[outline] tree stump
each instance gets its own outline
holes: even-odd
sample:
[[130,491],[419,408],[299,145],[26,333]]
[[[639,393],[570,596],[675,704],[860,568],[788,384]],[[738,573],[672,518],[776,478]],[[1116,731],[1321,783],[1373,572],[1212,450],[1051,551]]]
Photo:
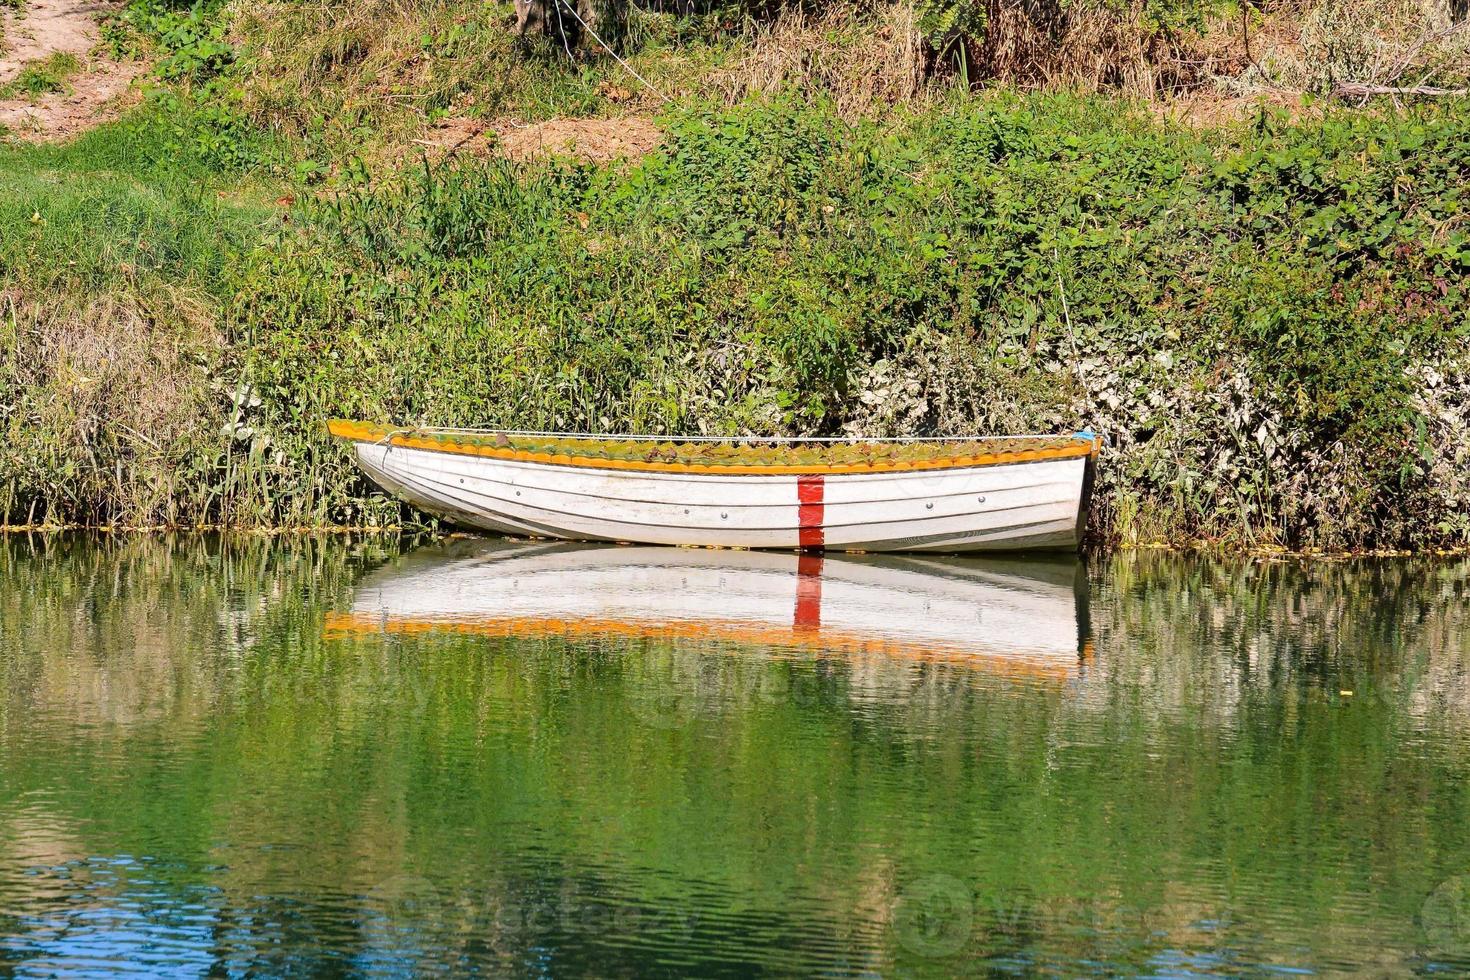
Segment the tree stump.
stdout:
[[627,0],[515,0],[517,30],[524,37],[546,36],[556,45],[570,52],[582,46],[593,48],[603,47],[597,40],[615,48],[620,45],[627,19]]

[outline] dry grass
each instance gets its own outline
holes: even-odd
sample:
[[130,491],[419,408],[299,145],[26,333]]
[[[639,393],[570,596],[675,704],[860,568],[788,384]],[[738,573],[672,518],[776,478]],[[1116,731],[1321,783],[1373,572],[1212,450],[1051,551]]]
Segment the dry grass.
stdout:
[[[1451,19],[1451,0],[1283,0],[1243,18],[1233,13],[1215,18],[1201,31],[1167,31],[1149,21],[1142,3],[1115,4],[1088,0],[976,0],[988,6],[985,33],[937,55],[918,33],[913,4],[904,2],[871,6],[835,3],[814,14],[794,6],[749,29],[741,59],[709,76],[717,93],[729,101],[786,87],[831,94],[844,116],[865,114],[924,97],[936,84],[958,75],[976,86],[994,82],[1025,87],[1118,92],[1144,98],[1202,97],[1216,91],[1233,104],[1223,115],[1234,119],[1244,96],[1328,90],[1333,80],[1349,78],[1386,85],[1462,78],[1470,67],[1470,21]],[[1190,115],[1210,116],[1196,106]]]
[[710,78],[714,88],[730,103],[754,93],[770,93],[789,86],[805,92],[829,92],[842,116],[850,117],[914,100],[924,94],[929,73],[929,51],[917,29],[913,5],[901,3],[880,8],[869,15],[848,4],[834,4],[821,14],[809,14],[799,7],[788,7],[768,23],[752,27],[746,40],[748,53],[729,69],[716,71]]
[[983,77],[1014,84],[1118,91],[1148,97],[1216,87],[1230,92],[1276,90],[1328,92],[1336,82],[1349,80],[1389,86],[1463,83],[1470,74],[1470,14],[1460,0],[1276,0],[1257,8],[1220,14],[1200,32],[1170,32],[1150,25],[1141,3],[1113,4],[1051,0],[985,0],[990,10],[986,32],[969,46],[973,63]]
[[300,4],[270,0],[238,0],[232,11],[235,40],[251,54],[245,61],[254,71],[242,86],[250,115],[266,128],[296,135],[320,126],[330,138],[366,121],[385,137],[401,139],[422,126],[434,110],[468,110],[476,92],[515,84],[523,68],[513,56],[512,24],[508,22],[486,30],[470,23],[457,5],[396,0]]
[[199,420],[210,416],[206,403],[212,397],[202,365],[217,358],[223,342],[208,304],[189,291],[158,284],[146,293],[63,298],[52,293],[30,302],[11,292],[0,306],[17,343],[3,355],[3,371],[25,395],[11,409],[8,458],[0,470],[9,471],[11,485],[67,473],[66,495],[102,506],[98,516],[119,517],[141,524],[170,513],[178,446],[199,439]]
[[[1261,95],[1325,91],[1344,79],[1388,85],[1459,84],[1470,74],[1470,20],[1454,17],[1462,0],[1274,0],[1244,16],[1227,10],[1200,30],[1162,28],[1148,17],[1142,0],[986,0],[987,27],[962,45],[937,53],[923,40],[911,0],[842,1],[821,5],[779,4],[770,18],[750,18],[742,36],[675,40],[682,29],[672,14],[637,13],[634,34],[644,38],[627,53],[636,69],[676,101],[708,95],[728,102],[785,88],[830,98],[844,117],[879,114],[896,105],[920,101],[958,77],[962,82],[1114,92],[1163,101],[1187,95],[1196,103],[1215,92],[1232,104],[1217,115],[1232,118]],[[254,120],[292,135],[314,134],[334,147],[361,149],[362,134],[390,149],[439,144],[444,120],[547,120],[653,113],[664,104],[612,60],[587,52],[569,61],[557,52],[530,52],[518,38],[510,3],[468,6],[441,0],[326,0],[308,5],[280,0],[235,0],[230,17],[254,74],[242,87]],[[1206,121],[1216,112],[1195,103],[1187,114]]]
[[[1455,0],[1276,0],[1243,15],[1238,11],[1221,14],[1199,31],[1169,32],[1150,25],[1140,3],[1114,4],[1052,0],[986,0],[989,10],[986,32],[966,46],[972,79],[1026,86],[1116,91],[1148,99],[1219,92],[1232,105],[1221,113],[1232,118],[1243,97],[1330,91],[1336,83],[1349,80],[1387,86],[1462,85],[1470,75],[1470,18]],[[1207,119],[1212,113],[1195,105],[1189,112]]]
[[1244,22],[1234,18],[1215,23],[1195,46],[1215,56],[1207,74],[1215,87],[1231,96],[1267,92],[1330,92],[1337,83],[1356,82],[1382,86],[1461,85],[1470,77],[1470,17],[1457,13],[1452,0],[1277,0]]
[[[983,0],[989,17],[984,33],[938,53],[921,37],[913,2],[841,2],[815,6],[783,5],[769,18],[749,18],[741,35],[677,39],[683,29],[674,14],[637,14],[628,57],[640,73],[676,102],[710,96],[730,103],[783,89],[830,98],[844,118],[879,115],[898,105],[920,102],[954,82],[1114,92],[1163,102],[1187,95],[1191,119],[1235,118],[1264,96],[1328,90],[1335,80],[1414,84],[1457,80],[1470,73],[1470,26],[1451,17],[1452,0],[1277,0],[1247,16],[1227,12],[1200,30],[1161,28],[1147,16],[1142,0]],[[518,36],[509,3],[467,6],[443,0],[328,0],[307,5],[281,0],[234,0],[231,23],[253,74],[242,86],[251,117],[272,130],[321,139],[331,150],[377,158],[375,143],[389,160],[441,151],[460,137],[443,128],[479,126],[465,152],[479,152],[495,120],[549,121],[657,113],[665,100],[629,76],[614,60],[587,51],[568,61],[561,52],[530,50]],[[1217,113],[1203,103],[1216,93],[1230,104]]]
[[1198,36],[1162,29],[1151,22],[1141,2],[1122,4],[1086,0],[982,0],[987,6],[986,31],[949,55],[974,83],[993,81],[1022,86],[1078,89],[1088,91],[1110,90],[1145,98],[1194,89],[1211,70],[1216,58],[1196,46]]
[[1286,76],[1304,88],[1328,88],[1332,83],[1348,80],[1390,86],[1410,86],[1434,83],[1460,83],[1470,76],[1470,18],[1453,19],[1445,0],[1361,0],[1349,3],[1320,2],[1303,20],[1299,62],[1282,61]]
[[[231,10],[232,28],[252,74],[243,85],[246,112],[259,124],[274,131],[321,140],[334,154],[390,163],[448,152],[485,153],[498,131],[515,157],[532,141],[566,147],[565,133],[518,135],[524,125],[652,114],[665,100],[637,83],[616,60],[583,50],[570,60],[562,50],[519,37],[509,3],[468,6],[445,0],[334,0],[308,5],[272,0],[238,0]],[[627,53],[639,72],[675,97],[703,92],[707,59],[723,55],[727,48],[696,40],[682,46],[655,39]],[[593,159],[646,152],[649,134],[640,130],[614,146],[614,132],[573,134],[571,153]],[[657,23],[653,26],[668,28],[669,14]]]

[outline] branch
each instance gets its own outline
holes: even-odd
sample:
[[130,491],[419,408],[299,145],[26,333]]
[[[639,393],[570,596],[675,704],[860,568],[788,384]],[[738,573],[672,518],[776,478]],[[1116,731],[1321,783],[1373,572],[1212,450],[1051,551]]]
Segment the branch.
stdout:
[[1456,34],[1470,26],[1470,20],[1452,22],[1446,28],[1426,30],[1404,53],[1387,77],[1387,81],[1397,81],[1413,64],[1418,54],[1431,44],[1438,44],[1451,38]]
[[1349,81],[1336,83],[1331,92],[1332,97],[1348,99],[1385,95],[1392,96],[1465,97],[1470,96],[1470,88],[1448,89],[1429,86],[1401,87]]

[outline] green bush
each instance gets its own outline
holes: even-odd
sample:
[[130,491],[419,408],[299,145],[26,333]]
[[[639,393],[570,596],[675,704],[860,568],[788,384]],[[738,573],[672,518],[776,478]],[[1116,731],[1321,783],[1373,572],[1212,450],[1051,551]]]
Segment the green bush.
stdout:
[[1464,123],[1456,117],[1377,120],[1344,115],[1310,130],[1266,122],[1253,147],[1220,163],[1212,179],[1231,212],[1240,215],[1239,234],[1258,258],[1253,275],[1234,285],[1242,302],[1233,315],[1242,347],[1250,352],[1263,383],[1287,395],[1281,409],[1322,443],[1346,438],[1394,453],[1413,426],[1408,371],[1416,353],[1452,340],[1445,332],[1464,330],[1464,277],[1470,266],[1465,233],[1452,230],[1470,166]]
[[[130,0],[120,15],[121,21],[142,35],[153,40],[162,53],[154,69],[159,78],[167,80],[202,80],[215,76],[235,61],[236,51],[227,39],[228,22],[217,14],[222,4],[217,0],[199,0],[188,7],[168,0]],[[115,42],[116,32],[107,39]]]

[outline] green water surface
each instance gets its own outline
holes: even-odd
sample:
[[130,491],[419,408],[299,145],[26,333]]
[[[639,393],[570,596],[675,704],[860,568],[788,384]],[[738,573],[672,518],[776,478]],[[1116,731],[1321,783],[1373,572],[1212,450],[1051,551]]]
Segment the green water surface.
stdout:
[[[804,596],[789,645],[755,632],[547,626],[535,629],[395,627],[389,614],[342,629],[367,588],[462,559],[465,546],[327,540],[84,538],[0,538],[0,975],[35,976],[128,970],[167,975],[480,973],[547,976],[1470,975],[1470,562],[1395,561],[1292,565],[1126,555],[1085,565],[963,562],[906,569],[905,588],[994,568],[998,588],[1039,589],[1034,636],[986,637],[984,615],[953,632],[986,656],[908,649],[904,614],[892,616],[886,637],[834,640],[811,623],[814,581],[836,596],[829,572],[791,572],[792,595]],[[704,618],[729,626],[734,604]]]

